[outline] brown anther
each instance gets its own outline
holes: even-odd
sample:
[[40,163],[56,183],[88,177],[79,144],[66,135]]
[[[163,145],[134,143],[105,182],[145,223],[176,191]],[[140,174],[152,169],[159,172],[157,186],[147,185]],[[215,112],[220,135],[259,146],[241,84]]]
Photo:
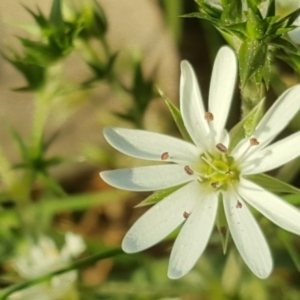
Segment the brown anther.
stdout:
[[162,160],[167,160],[169,157],[169,153],[168,152],[164,152],[163,154],[162,152],[161,159]]
[[194,173],[194,172],[187,164],[184,168],[185,172],[189,175],[193,175]]
[[190,215],[191,213],[184,211],[183,216],[186,220]]
[[225,226],[221,226],[219,230],[222,235],[225,236],[227,232],[227,228]]
[[206,112],[205,115],[205,120],[209,121],[213,121],[214,119],[214,117],[212,113],[210,112]]
[[254,146],[259,145],[259,143],[257,139],[255,138],[251,138],[250,141],[250,145]]
[[211,185],[213,188],[217,188],[219,186],[219,182],[212,182]]
[[238,201],[237,200],[236,208],[242,208],[242,203]]
[[218,143],[216,146],[217,149],[221,152],[226,153],[228,151],[226,145],[225,147],[222,143]]

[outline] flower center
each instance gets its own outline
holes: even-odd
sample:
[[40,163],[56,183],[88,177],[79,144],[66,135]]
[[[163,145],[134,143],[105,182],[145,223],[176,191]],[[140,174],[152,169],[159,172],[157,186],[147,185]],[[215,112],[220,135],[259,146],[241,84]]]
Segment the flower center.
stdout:
[[226,189],[228,185],[230,185],[239,179],[240,172],[233,158],[229,154],[221,153],[216,155],[212,155],[209,153],[205,153],[200,156],[200,160],[195,168],[195,165],[193,169],[199,174],[199,180],[201,183],[205,183],[209,185],[215,189]]

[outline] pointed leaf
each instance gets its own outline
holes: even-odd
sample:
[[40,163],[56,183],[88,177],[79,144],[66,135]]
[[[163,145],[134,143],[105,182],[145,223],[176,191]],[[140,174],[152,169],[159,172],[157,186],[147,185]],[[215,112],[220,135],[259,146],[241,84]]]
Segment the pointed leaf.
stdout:
[[272,39],[270,42],[270,44],[276,47],[276,48],[283,49],[287,51],[297,53],[298,51],[298,49],[291,43],[287,40],[282,38],[275,38],[277,39]]
[[239,60],[240,71],[240,75],[242,86],[246,86],[245,85],[250,77],[250,76],[260,71],[264,64],[267,54],[268,45],[264,42],[260,40],[253,39],[247,38],[249,39],[244,40],[239,50],[238,56]]
[[[223,205],[219,205],[217,219],[216,224],[221,238],[222,244],[223,254],[225,255],[227,251],[229,238],[230,234],[226,217]],[[219,202],[221,202],[223,201],[222,196],[220,193],[219,198]]]
[[158,92],[162,98],[163,98],[167,105],[175,123],[183,138],[187,141],[192,142],[192,140],[187,131],[184,124],[181,114],[180,110],[168,99],[162,91],[158,88]]
[[157,191],[152,194],[148,197],[142,201],[142,202],[135,206],[135,208],[140,207],[151,205],[155,204],[159,202],[185,185],[187,184],[186,183],[179,185],[175,186],[162,190]]
[[229,151],[232,151],[238,143],[242,139],[251,135],[261,118],[263,114],[264,103],[264,99],[262,99],[250,112],[244,119],[239,122],[229,131],[230,139]]
[[300,256],[299,251],[295,246],[293,242],[292,238],[290,234],[284,231],[280,230],[279,232],[279,236],[289,254],[297,269],[300,273]]
[[283,193],[298,194],[300,193],[300,189],[297,188],[287,183],[275,178],[265,174],[257,174],[255,175],[249,175],[244,177],[247,178],[247,179],[255,183],[256,183],[267,190],[268,190],[275,193]]
[[49,19],[51,24],[55,27],[63,27],[64,25],[64,24],[61,7],[61,0],[53,0],[50,16],[50,18]]
[[266,18],[275,16],[276,15],[276,11],[275,0],[267,0],[269,1],[267,10],[266,14]]

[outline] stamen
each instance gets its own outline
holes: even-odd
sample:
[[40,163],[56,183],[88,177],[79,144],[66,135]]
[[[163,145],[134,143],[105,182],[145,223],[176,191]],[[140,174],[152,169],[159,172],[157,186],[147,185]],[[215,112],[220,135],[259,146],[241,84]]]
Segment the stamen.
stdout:
[[259,145],[259,143],[257,139],[255,138],[251,138],[250,141],[250,145],[253,146]]
[[193,175],[194,173],[194,172],[188,165],[184,167],[185,172],[189,175]]
[[226,172],[219,169],[214,165],[207,160],[206,158],[202,157],[200,158],[205,161],[210,167],[218,173],[221,174],[226,174],[227,170]]
[[227,175],[233,175],[235,173],[233,171],[229,169],[229,170],[224,173]]
[[168,152],[164,152],[163,154],[162,152],[161,159],[162,160],[167,160],[169,157],[169,153]]
[[217,187],[218,189],[219,183],[220,182],[213,182],[212,181],[211,186],[216,189]]
[[225,153],[228,151],[227,147],[222,144],[223,143],[218,143],[216,146],[216,147],[220,152]]
[[238,201],[237,200],[236,208],[242,208],[242,203]]
[[183,216],[185,219],[186,219],[192,214],[186,211],[184,211]]
[[209,121],[213,121],[214,119],[214,115],[210,112],[206,112],[205,115],[205,120]]

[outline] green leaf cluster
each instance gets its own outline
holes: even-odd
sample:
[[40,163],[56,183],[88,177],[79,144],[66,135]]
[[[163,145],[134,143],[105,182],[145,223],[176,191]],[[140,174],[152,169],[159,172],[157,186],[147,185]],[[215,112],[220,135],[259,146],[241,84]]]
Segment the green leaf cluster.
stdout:
[[275,0],[268,1],[267,9],[262,13],[258,7],[265,1],[261,0],[250,0],[244,1],[248,8],[243,10],[243,0],[237,0],[232,1],[226,0],[220,0],[220,7],[213,6],[204,0],[197,0],[199,12],[186,15],[183,17],[194,17],[206,20],[210,22],[222,33],[227,37],[229,41],[236,50],[238,54],[241,84],[245,86],[250,79],[259,84],[264,83],[268,89],[270,78],[270,61],[277,57],[285,61],[289,64],[297,71],[299,70],[300,59],[300,55],[297,47],[286,38],[285,34],[296,27],[292,24],[300,14],[300,9],[297,10],[282,18],[280,18],[276,15]]

